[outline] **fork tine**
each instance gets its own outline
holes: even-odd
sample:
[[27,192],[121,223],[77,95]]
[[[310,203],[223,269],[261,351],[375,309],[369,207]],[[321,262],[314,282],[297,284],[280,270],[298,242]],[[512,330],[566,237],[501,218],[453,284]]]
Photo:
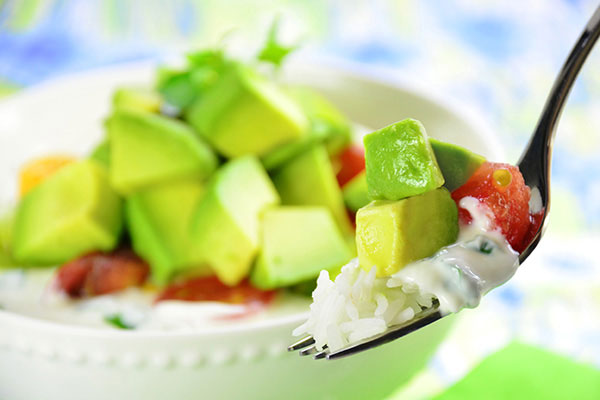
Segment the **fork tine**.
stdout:
[[314,354],[313,358],[316,360],[326,358],[329,353],[330,353],[329,349],[325,348],[325,349],[315,354]]
[[432,307],[424,310],[417,314],[410,322],[392,327],[380,334],[358,342],[326,355],[328,360],[341,358],[356,353],[384,344],[406,335],[438,320],[447,315],[439,312],[439,302]]
[[312,336],[308,336],[304,338],[293,344],[288,347],[288,351],[293,351],[300,350],[315,343],[315,341],[313,337]]
[[305,348],[299,351],[300,356],[306,356],[315,354],[319,352],[316,346],[314,345],[311,346],[306,348]]

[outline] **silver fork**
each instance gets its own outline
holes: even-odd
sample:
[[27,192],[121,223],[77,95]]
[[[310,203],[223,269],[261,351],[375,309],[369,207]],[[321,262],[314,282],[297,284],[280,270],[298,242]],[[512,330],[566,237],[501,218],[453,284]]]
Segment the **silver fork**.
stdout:
[[[519,256],[519,261],[521,265],[537,246],[543,234],[550,204],[549,191],[550,187],[550,166],[553,141],[558,121],[572,86],[583,64],[600,34],[600,5],[591,17],[561,69],[556,79],[545,104],[535,129],[527,146],[521,156],[518,165],[526,184],[540,195],[543,212],[542,220],[540,226],[525,250]],[[301,356],[311,355],[316,359],[335,359],[347,356],[384,344],[404,336],[436,321],[447,315],[439,309],[439,302],[435,301],[431,307],[422,309],[412,320],[406,323],[389,327],[385,332],[349,345],[332,353],[326,346],[321,350],[317,350],[313,336],[308,336],[289,346],[288,351],[298,351]]]

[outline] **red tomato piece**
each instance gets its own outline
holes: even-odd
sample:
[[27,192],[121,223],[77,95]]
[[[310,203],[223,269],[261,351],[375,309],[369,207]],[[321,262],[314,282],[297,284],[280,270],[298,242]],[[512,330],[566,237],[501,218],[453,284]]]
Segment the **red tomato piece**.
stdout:
[[166,288],[156,299],[157,302],[166,300],[195,301],[209,301],[222,302],[232,304],[255,305],[262,306],[271,302],[275,298],[276,291],[270,290],[267,291],[254,288],[246,279],[237,285],[231,287],[224,284],[215,276],[194,278],[189,280],[172,284]]
[[143,285],[149,274],[149,266],[130,249],[119,249],[110,253],[95,252],[87,254],[65,264],[57,271],[56,282],[58,289],[63,291],[71,297],[88,297],[116,292],[130,287]]
[[82,296],[86,278],[92,267],[92,263],[85,261],[88,256],[84,256],[67,263],[60,267],[57,272],[54,283],[59,290],[71,297],[78,297]]
[[[508,164],[486,162],[470,177],[468,181],[451,194],[458,206],[460,199],[469,196],[474,197],[487,206],[494,216],[493,224],[494,228],[498,228],[514,250],[520,249],[524,238],[530,226],[529,204],[530,190],[526,185],[518,168]],[[459,207],[459,218],[461,222],[467,224],[471,222],[471,216],[468,211]]]
[[351,145],[339,155],[339,160],[341,165],[340,170],[337,174],[337,178],[339,186],[342,187],[353,178],[365,169],[365,159],[364,150],[361,146],[355,145]]

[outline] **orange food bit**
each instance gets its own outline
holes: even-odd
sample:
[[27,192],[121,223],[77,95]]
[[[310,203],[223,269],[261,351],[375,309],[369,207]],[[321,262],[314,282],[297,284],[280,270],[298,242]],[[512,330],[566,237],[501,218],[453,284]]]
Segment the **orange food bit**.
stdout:
[[54,155],[41,158],[31,161],[22,168],[20,174],[20,180],[19,184],[21,197],[23,196],[61,168],[70,163],[76,160],[74,157],[61,155]]

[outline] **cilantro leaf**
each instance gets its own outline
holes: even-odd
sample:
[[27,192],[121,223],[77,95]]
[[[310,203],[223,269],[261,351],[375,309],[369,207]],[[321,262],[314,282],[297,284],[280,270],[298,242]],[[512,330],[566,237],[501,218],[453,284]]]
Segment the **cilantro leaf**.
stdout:
[[204,50],[188,54],[186,68],[179,70],[164,68],[159,69],[157,80],[157,89],[161,94],[168,105],[175,108],[180,112],[184,110],[189,106],[208,88],[215,82],[220,74],[229,62],[221,49],[214,50]]
[[275,19],[268,32],[266,42],[263,48],[258,55],[258,60],[271,63],[278,67],[281,66],[283,59],[293,51],[297,49],[300,45],[286,46],[279,43],[277,39],[277,35],[279,28],[279,18]]

